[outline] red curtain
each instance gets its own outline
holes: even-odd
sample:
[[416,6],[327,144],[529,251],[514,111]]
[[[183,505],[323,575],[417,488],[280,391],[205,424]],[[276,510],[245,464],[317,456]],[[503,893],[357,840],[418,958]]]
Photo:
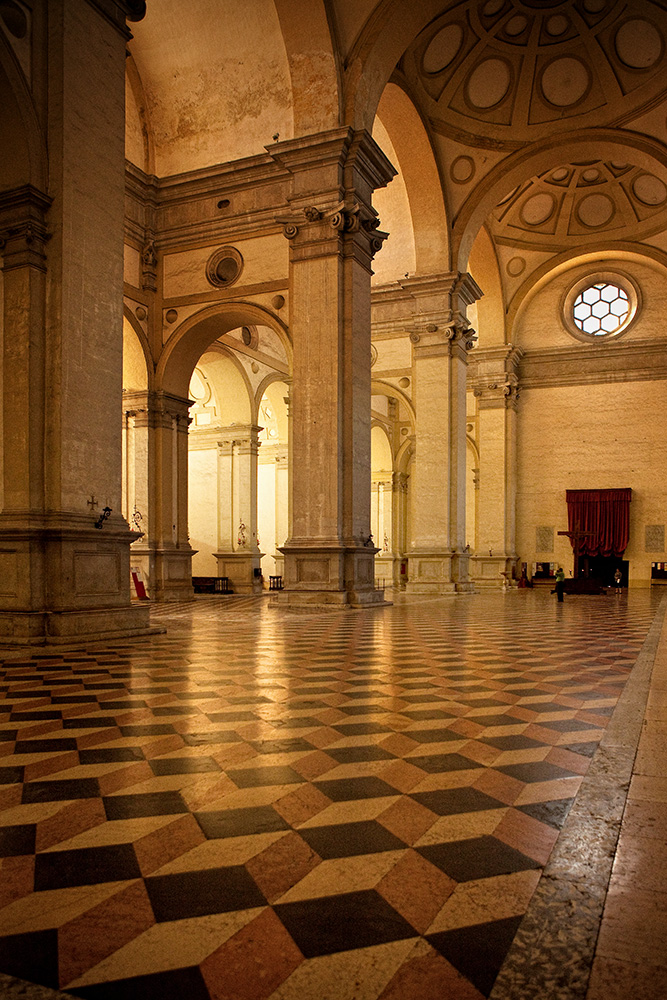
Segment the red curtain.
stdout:
[[566,490],[566,497],[568,508],[568,532],[585,532],[589,533],[578,539],[579,555],[621,557],[628,543],[629,535],[629,508],[632,490],[628,488],[611,490]]

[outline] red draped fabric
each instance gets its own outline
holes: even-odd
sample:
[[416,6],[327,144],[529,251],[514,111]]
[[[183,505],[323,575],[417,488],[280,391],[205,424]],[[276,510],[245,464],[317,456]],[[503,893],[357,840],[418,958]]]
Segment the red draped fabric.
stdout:
[[621,557],[628,543],[629,535],[629,508],[632,490],[629,488],[605,490],[566,490],[566,497],[568,508],[568,532],[586,532],[591,533],[578,538],[578,551],[580,555],[613,557]]

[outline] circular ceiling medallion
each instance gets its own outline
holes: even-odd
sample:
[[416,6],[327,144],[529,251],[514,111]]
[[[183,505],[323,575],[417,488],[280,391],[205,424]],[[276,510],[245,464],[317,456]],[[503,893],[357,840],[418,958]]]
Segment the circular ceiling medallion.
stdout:
[[471,180],[475,172],[475,164],[473,159],[466,155],[461,155],[452,162],[450,169],[450,175],[452,180],[457,183],[465,183]]
[[600,173],[598,169],[592,168],[588,168],[583,171],[581,175],[582,179],[588,183],[593,183],[600,180]]
[[543,95],[548,102],[558,107],[568,107],[577,103],[586,95],[591,83],[590,75],[586,66],[577,58],[566,56],[554,60],[548,64],[542,75],[541,86]]
[[641,18],[636,18],[624,22],[618,30],[615,39],[615,46],[617,54],[621,61],[630,68],[643,69],[648,68],[656,64],[662,55],[663,47],[663,41],[660,34],[653,24]]
[[516,255],[509,260],[506,266],[506,270],[509,275],[516,278],[522,274],[526,267],[526,262],[524,258]]
[[555,207],[555,200],[550,194],[544,193],[539,193],[529,198],[523,205],[521,209],[521,217],[523,222],[531,226],[536,226],[544,224],[552,215]]
[[647,174],[641,174],[635,180],[632,187],[633,192],[636,198],[645,205],[654,206],[662,204],[667,198],[667,186],[658,178],[653,175]]
[[567,179],[570,173],[568,169],[564,167],[562,167],[555,170],[551,175],[551,180],[559,183]]
[[484,6],[482,10],[483,15],[487,17],[495,16],[503,7],[505,0],[489,0]]
[[165,315],[165,319],[169,324],[173,324],[178,318],[178,313],[176,309],[171,308],[166,310]]
[[410,384],[410,381],[409,377],[403,377],[399,379],[398,383],[400,387],[404,388],[408,388]]
[[607,0],[584,0],[584,9],[589,13],[599,13],[605,8]]
[[424,54],[422,63],[424,71],[428,73],[437,73],[443,70],[452,62],[459,51],[463,40],[463,30],[460,24],[452,23],[437,33],[428,46]]
[[510,66],[504,60],[497,58],[489,58],[478,64],[469,77],[467,85],[467,97],[470,104],[475,108],[485,110],[491,108],[500,103],[507,94],[510,88],[511,78]]
[[546,30],[549,35],[556,37],[562,35],[567,29],[570,23],[569,19],[563,15],[553,15],[546,21]]
[[206,265],[206,276],[208,281],[216,287],[226,287],[234,283],[239,277],[243,268],[243,259],[237,248],[226,246],[215,251],[209,259]]
[[596,194],[588,195],[581,200],[577,207],[577,215],[581,223],[590,228],[596,228],[604,225],[608,223],[614,214],[614,203],[610,198],[603,194]]

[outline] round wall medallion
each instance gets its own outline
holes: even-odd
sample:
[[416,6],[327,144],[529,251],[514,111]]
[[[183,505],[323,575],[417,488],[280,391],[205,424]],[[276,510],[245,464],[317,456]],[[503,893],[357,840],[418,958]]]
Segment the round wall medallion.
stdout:
[[545,26],[548,34],[554,37],[560,36],[566,31],[569,26],[570,22],[566,16],[559,14],[549,17]]
[[138,320],[143,321],[147,318],[147,310],[142,306],[137,306],[135,310],[135,314]]
[[506,266],[506,270],[509,275],[516,278],[522,274],[526,267],[526,262],[524,258],[519,256],[513,256],[508,262]]
[[283,295],[277,294],[271,299],[271,303],[274,309],[279,310],[285,305],[285,299]]
[[450,176],[453,181],[460,184],[469,182],[475,174],[475,162],[470,156],[462,155],[456,158],[452,163],[450,167]]
[[225,246],[215,251],[209,259],[206,265],[206,276],[208,281],[216,287],[226,287],[236,282],[241,274],[243,267],[243,257],[235,247]]
[[400,378],[398,383],[400,387],[404,388],[408,388],[410,385],[410,378],[408,377],[403,377],[401,378]]
[[591,77],[588,69],[580,60],[569,56],[565,56],[554,60],[546,66],[541,78],[541,87],[544,98],[552,105],[558,107],[568,107],[576,104],[585,97],[591,85]]
[[165,313],[165,319],[169,324],[173,324],[178,318],[178,314],[177,310],[173,309],[168,309]]

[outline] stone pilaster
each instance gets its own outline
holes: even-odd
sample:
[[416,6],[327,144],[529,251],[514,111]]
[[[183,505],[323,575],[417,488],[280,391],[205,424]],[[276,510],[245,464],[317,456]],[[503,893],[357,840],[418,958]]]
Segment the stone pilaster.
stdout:
[[516,431],[518,388],[518,368],[523,352],[511,344],[475,350],[469,372],[469,385],[477,402],[478,420],[478,444],[480,453],[478,519],[478,547],[472,558],[472,574],[476,587],[501,587],[504,580],[510,580],[517,561],[515,536],[516,480]]
[[465,537],[466,373],[468,354],[476,338],[466,318],[466,308],[482,294],[470,275],[454,273],[430,279],[416,279],[413,294],[417,300],[424,299],[426,308],[418,311],[427,318],[413,325],[410,335],[413,345],[414,395],[416,409],[416,433],[414,471],[414,519],[409,557],[407,591],[413,593],[456,593],[472,589],[468,573],[468,556]]
[[374,587],[374,545],[370,537],[370,281],[372,260],[386,234],[378,232],[379,220],[371,204],[372,190],[385,185],[396,172],[368,133],[343,129],[270,147],[271,154],[293,177],[289,212],[280,220],[290,244],[290,325],[294,348],[291,398],[293,461],[290,537],[282,548],[285,557],[284,590],[278,599],[289,604],[365,605],[382,602],[382,593]]
[[407,583],[407,560],[405,556],[407,545],[408,508],[409,500],[409,477],[406,473],[395,472],[392,479],[393,501],[392,507],[394,558],[393,569],[393,582],[396,589],[405,590]]
[[219,527],[218,550],[215,555],[218,565],[218,575],[228,577],[235,593],[257,594],[262,592],[261,578],[256,571],[260,571],[262,554],[259,548],[257,536],[257,460],[259,427],[254,425],[236,425],[218,430],[218,519]]
[[372,484],[372,526],[374,539],[379,550],[375,560],[375,570],[376,578],[382,581],[383,586],[393,586],[394,576],[394,562],[395,558],[393,532],[393,478],[390,474],[379,478],[373,477]]

